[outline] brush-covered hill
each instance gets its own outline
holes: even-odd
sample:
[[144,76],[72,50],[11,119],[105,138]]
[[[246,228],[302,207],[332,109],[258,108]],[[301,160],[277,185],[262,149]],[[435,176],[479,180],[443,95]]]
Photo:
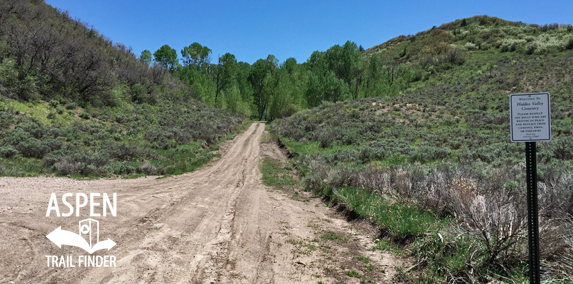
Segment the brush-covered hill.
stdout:
[[569,24],[547,24],[542,26],[534,24],[527,24],[520,22],[513,22],[494,17],[484,16],[475,16],[475,17],[458,20],[442,25],[414,35],[397,37],[382,44],[372,47],[364,52],[365,57],[374,53],[386,56],[391,56],[395,58],[410,61],[422,59],[428,55],[448,52],[456,48],[471,51],[484,51],[515,52],[528,55],[535,54],[543,54],[563,51],[567,49],[573,49],[573,27]]
[[232,131],[244,119],[221,110],[209,107],[195,100],[191,89],[170,75],[164,68],[137,60],[131,49],[120,43],[115,44],[96,30],[41,1],[6,0],[0,2],[0,175],[16,176],[42,174],[93,176],[178,173],[191,170],[209,159],[217,141]]
[[345,205],[381,226],[381,248],[390,249],[397,247],[411,252],[419,263],[405,278],[423,282],[489,282],[493,279],[520,281],[527,279],[526,190],[524,143],[510,143],[509,128],[509,93],[551,92],[553,141],[538,144],[539,193],[543,270],[545,279],[573,279],[572,261],[573,193],[572,171],[573,159],[573,95],[573,30],[570,25],[528,25],[485,16],[454,21],[411,36],[401,36],[362,52],[368,63],[365,69],[367,74],[384,73],[383,80],[375,82],[386,96],[323,104],[316,108],[304,110],[284,119],[273,122],[272,130],[296,157],[295,162],[304,179],[307,188]]
[[[445,157],[457,160],[465,158],[501,165],[503,161],[511,162],[522,150],[521,144],[509,142],[509,93],[551,92],[554,143],[546,144],[569,143],[573,128],[571,122],[573,102],[573,50],[567,48],[573,40],[573,30],[570,25],[551,25],[542,27],[511,22],[495,18],[481,16],[457,21],[408,37],[399,37],[365,51],[363,56],[381,58],[380,64],[376,68],[388,71],[386,75],[393,78],[395,84],[401,84],[400,93],[392,96],[370,98],[334,103],[326,103],[317,108],[302,111],[276,124],[281,130],[280,134],[298,141],[314,141],[322,148],[333,146],[365,146],[374,141],[383,140],[402,141],[411,148],[408,153],[418,152],[428,157],[413,155],[399,157],[404,150],[385,153],[391,160],[423,163]],[[448,151],[433,158],[427,150],[429,146]],[[508,49],[504,47],[506,42],[518,42]],[[474,43],[482,48],[466,48]],[[536,47],[533,53],[528,52],[530,46]],[[573,156],[561,155],[566,161]]]

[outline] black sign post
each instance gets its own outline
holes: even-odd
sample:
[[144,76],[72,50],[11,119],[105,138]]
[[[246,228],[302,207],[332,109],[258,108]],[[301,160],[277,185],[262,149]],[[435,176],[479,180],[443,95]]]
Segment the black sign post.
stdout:
[[527,185],[527,196],[528,218],[528,228],[529,268],[530,283],[540,284],[540,267],[539,244],[538,212],[538,205],[537,174],[536,149],[536,142],[525,142],[526,154],[526,163]]
[[526,162],[527,188],[528,226],[529,271],[530,283],[537,284],[541,283],[540,273],[539,238],[538,209],[537,172],[536,145],[536,141],[551,141],[551,122],[550,99],[549,93],[536,93],[534,94],[514,94],[510,95],[510,133],[512,142],[525,142]]

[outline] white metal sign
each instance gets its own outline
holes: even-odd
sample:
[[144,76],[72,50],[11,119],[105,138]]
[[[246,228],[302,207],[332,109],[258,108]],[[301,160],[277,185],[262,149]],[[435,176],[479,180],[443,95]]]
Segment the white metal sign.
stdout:
[[547,141],[551,141],[551,122],[550,99],[550,93],[535,93],[531,94],[510,94],[510,110],[511,142],[526,142]]

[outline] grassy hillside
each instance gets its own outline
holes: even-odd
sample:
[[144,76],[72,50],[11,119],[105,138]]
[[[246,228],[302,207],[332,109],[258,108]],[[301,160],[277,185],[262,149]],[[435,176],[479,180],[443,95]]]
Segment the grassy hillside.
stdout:
[[454,48],[463,48],[470,51],[475,50],[487,50],[503,52],[515,52],[528,55],[535,54],[545,54],[573,48],[573,27],[569,24],[547,24],[542,26],[534,24],[526,24],[519,22],[513,22],[494,17],[482,16],[475,17],[458,20],[442,25],[414,35],[398,37],[364,51],[364,55],[368,56],[374,53],[406,60],[421,59],[428,55],[450,51]]
[[174,174],[192,170],[210,159],[218,141],[231,134],[242,122],[243,118],[205,105],[196,100],[191,89],[171,76],[164,67],[138,61],[130,49],[121,44],[115,44],[92,28],[41,1],[8,0],[0,2],[0,176],[19,176],[49,174],[80,176],[96,176],[155,174]]
[[324,103],[317,108],[306,110],[272,124],[272,130],[292,153],[298,153],[295,163],[303,175],[307,188],[325,196],[336,203],[342,203],[381,226],[380,247],[386,249],[398,248],[417,258],[418,266],[403,275],[404,279],[426,282],[489,282],[493,278],[508,281],[523,281],[527,276],[525,177],[524,143],[510,143],[509,132],[508,94],[512,93],[551,92],[553,141],[538,144],[541,240],[544,278],[550,280],[572,281],[573,200],[572,163],[573,158],[571,77],[573,58],[571,25],[533,26],[487,17],[475,17],[454,22],[408,37],[400,37],[365,51],[364,56],[378,58],[400,88],[396,96],[367,98],[335,103]]
[[[559,85],[543,81],[542,78],[551,78],[568,81],[569,77],[562,69],[550,70],[543,68],[543,72],[530,73],[535,71],[530,61],[556,57],[567,58],[562,53],[573,49],[573,28],[570,24],[533,25],[506,21],[498,18],[485,16],[476,17],[459,20],[409,36],[400,36],[363,52],[363,57],[369,60],[370,70],[375,57],[379,62],[377,68],[386,71],[391,90],[385,93],[392,95],[401,94],[420,88],[426,88],[429,79],[437,79],[451,69],[465,72],[465,76],[458,77],[459,84],[476,83],[490,83],[491,79],[504,80],[495,83],[491,90],[513,92],[527,90],[547,89]],[[542,77],[527,77],[526,75],[542,75]],[[447,82],[450,86],[453,82]]]

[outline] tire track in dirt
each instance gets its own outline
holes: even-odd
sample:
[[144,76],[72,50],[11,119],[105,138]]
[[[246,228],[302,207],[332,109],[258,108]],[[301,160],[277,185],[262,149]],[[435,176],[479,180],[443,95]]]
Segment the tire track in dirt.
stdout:
[[[330,209],[323,206],[317,200],[305,203],[286,198],[284,193],[274,192],[262,184],[259,163],[261,152],[260,140],[265,128],[264,123],[253,123],[248,130],[234,139],[221,158],[194,172],[162,179],[152,177],[133,179],[77,181],[64,178],[0,178],[0,195],[5,196],[0,202],[0,208],[11,208],[0,212],[0,253],[5,259],[0,264],[0,283],[15,281],[26,283],[318,283],[352,283],[355,279],[329,275],[323,268],[311,268],[311,262],[330,264],[326,257],[340,258],[339,253],[326,256],[315,254],[301,256],[294,243],[320,235],[308,226],[309,222],[319,222],[322,229],[349,232],[342,221],[332,221],[327,213]],[[100,217],[100,239],[111,239],[118,244],[109,251],[96,251],[94,255],[116,255],[117,268],[61,268],[47,267],[45,255],[85,255],[85,251],[69,246],[59,248],[44,237],[59,226],[66,230],[76,231],[79,220],[87,218],[85,209],[80,217],[45,217],[51,192],[57,192],[59,198],[64,192],[100,193],[117,194],[117,217]],[[309,266],[301,270],[299,263]],[[285,223],[292,228],[285,230]],[[319,273],[324,278],[316,278]]]

